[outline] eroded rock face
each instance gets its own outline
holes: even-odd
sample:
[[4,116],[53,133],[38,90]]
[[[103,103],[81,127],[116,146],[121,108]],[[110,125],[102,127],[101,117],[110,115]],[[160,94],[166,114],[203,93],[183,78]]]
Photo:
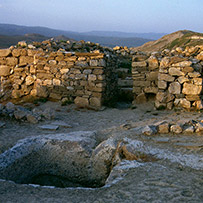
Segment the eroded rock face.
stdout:
[[96,147],[96,141],[95,139],[96,133],[92,131],[79,131],[66,134],[61,134],[43,135],[22,140],[19,142],[12,148],[0,155],[0,178],[3,179],[15,181],[17,183],[32,183],[44,185],[52,185],[60,187],[78,186],[93,187],[98,187],[103,186],[111,170],[112,162],[116,149],[116,145],[113,140],[107,140]]

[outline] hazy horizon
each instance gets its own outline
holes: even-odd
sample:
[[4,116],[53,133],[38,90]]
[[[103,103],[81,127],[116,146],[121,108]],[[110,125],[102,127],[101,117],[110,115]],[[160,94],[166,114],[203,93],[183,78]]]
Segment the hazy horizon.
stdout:
[[201,0],[193,0],[192,2],[188,0],[172,0],[168,1],[158,0],[150,1],[152,0],[144,0],[140,1],[136,0],[117,0],[116,2],[111,0],[76,0],[72,1],[68,0],[60,0],[56,1],[52,0],[42,0],[44,1],[36,0],[35,1],[29,0],[0,0],[0,23],[21,25],[26,26],[37,26],[68,31],[77,32],[108,31],[134,33],[171,33],[180,30],[190,30],[198,32],[203,32],[203,25],[202,21],[203,17],[203,5]]

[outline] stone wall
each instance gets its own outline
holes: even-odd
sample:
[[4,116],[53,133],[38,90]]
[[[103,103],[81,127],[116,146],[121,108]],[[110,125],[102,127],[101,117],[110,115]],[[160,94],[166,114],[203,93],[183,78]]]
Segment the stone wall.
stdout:
[[158,72],[159,62],[155,55],[152,54],[151,56],[143,53],[138,53],[132,57],[132,68],[133,88],[133,92],[135,97],[134,100],[137,104],[138,103],[146,102],[148,96],[151,95],[155,95],[158,91],[157,83],[158,79]]
[[178,108],[191,109],[196,109],[198,110],[203,109],[202,98],[202,85],[203,71],[202,73],[203,65],[203,47],[195,47],[197,48],[192,48],[184,50],[182,49],[179,51],[180,53],[170,57],[163,57],[160,63],[158,79],[158,86],[159,90],[156,96],[155,107],[159,109],[160,108],[164,108],[171,109],[174,107]]
[[139,53],[133,56],[132,68],[133,84],[133,90],[135,97],[135,103],[141,103],[147,101],[147,94],[156,94],[155,103],[155,107],[158,109],[162,109],[164,108],[171,109],[174,107],[178,108],[191,109],[203,109],[202,98],[202,94],[203,62],[203,46],[198,46],[194,47],[187,47],[184,49],[178,47],[173,51],[165,50],[159,53],[158,52],[150,54]]
[[115,60],[114,60],[102,53],[84,53],[62,52],[61,51],[55,52],[47,52],[40,49],[11,48],[9,49],[0,50],[0,62],[1,92],[1,100],[6,99],[20,99],[22,100],[26,98],[48,98],[58,100],[65,98],[72,100],[74,99],[75,103],[80,107],[93,108],[100,108],[103,103],[107,103],[111,101],[111,99],[115,97],[117,84],[116,74],[114,74]]

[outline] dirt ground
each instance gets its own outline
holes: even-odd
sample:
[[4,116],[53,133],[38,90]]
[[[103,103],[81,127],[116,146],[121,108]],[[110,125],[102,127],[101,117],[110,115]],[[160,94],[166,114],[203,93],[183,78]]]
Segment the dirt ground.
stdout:
[[[203,178],[202,174],[203,166],[203,134],[181,135],[155,135],[151,136],[139,135],[136,131],[137,127],[148,125],[164,120],[178,122],[190,119],[198,120],[203,118],[203,114],[196,112],[192,112],[158,111],[154,109],[152,101],[146,104],[139,105],[134,109],[129,108],[124,104],[119,104],[117,108],[107,108],[101,111],[78,109],[73,105],[61,106],[60,103],[47,102],[41,105],[37,108],[45,108],[49,107],[55,111],[55,116],[54,120],[46,120],[36,124],[16,121],[12,119],[0,117],[0,121],[7,123],[4,127],[0,128],[0,154],[6,150],[15,145],[18,140],[32,136],[55,133],[63,133],[75,131],[97,131],[98,136],[97,141],[100,142],[110,137],[128,137],[129,139],[142,141],[145,144],[146,150],[156,154],[159,159],[155,162],[138,163],[128,162],[124,163],[124,167],[120,166],[110,175],[112,179],[109,184],[101,188],[94,189],[82,188],[56,188],[16,184],[15,182],[0,180],[0,202],[84,202],[165,202],[203,202]],[[63,121],[73,127],[67,128],[60,127],[55,131],[43,130],[38,127],[56,121]],[[131,129],[122,128],[123,124],[129,124]],[[115,173],[115,178],[112,177]],[[135,166],[131,167],[133,163]]]

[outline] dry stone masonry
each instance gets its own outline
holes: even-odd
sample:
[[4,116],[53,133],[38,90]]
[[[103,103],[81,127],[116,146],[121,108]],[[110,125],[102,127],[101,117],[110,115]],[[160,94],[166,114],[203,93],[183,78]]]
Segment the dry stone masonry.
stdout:
[[150,56],[146,54],[142,53],[138,53],[132,57],[132,67],[133,87],[133,91],[135,95],[135,102],[138,103],[146,102],[148,96],[152,94],[155,95],[158,91],[157,83],[159,62],[157,58],[153,54]]
[[141,53],[136,54],[133,58],[132,66],[133,86],[133,90],[135,97],[135,103],[141,103],[147,100],[147,95],[152,94],[156,95],[155,104],[156,109],[162,109],[164,108],[171,109],[174,107],[178,108],[191,109],[196,109],[198,110],[203,109],[202,98],[202,79],[203,57],[203,46],[197,46],[195,47],[187,47],[184,49],[178,47],[176,50],[168,51],[170,50],[165,50],[161,53],[157,53],[159,52],[149,54]]
[[103,53],[77,53],[60,51],[54,52],[47,52],[41,49],[15,48],[11,47],[10,49],[6,49],[0,50],[0,67],[1,89],[1,97],[4,99],[12,98],[12,99],[37,98],[48,98],[56,100],[60,100],[63,98],[68,98],[75,101],[76,105],[80,107],[99,109],[104,102],[108,103],[113,98],[116,91],[112,91],[117,87],[117,81],[114,72],[114,68],[115,66],[109,55],[108,56]]

